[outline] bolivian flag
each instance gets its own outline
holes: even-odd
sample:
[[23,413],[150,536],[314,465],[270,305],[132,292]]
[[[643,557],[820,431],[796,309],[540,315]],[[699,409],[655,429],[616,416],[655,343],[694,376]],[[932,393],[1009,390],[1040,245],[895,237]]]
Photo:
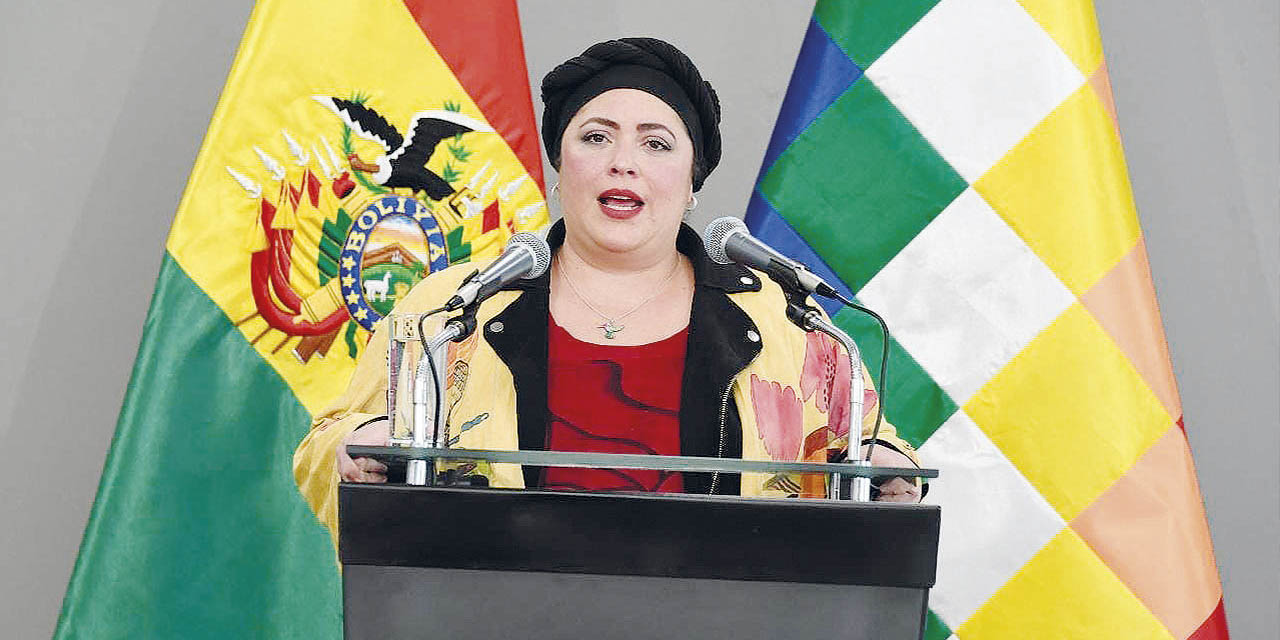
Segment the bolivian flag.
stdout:
[[383,0],[261,0],[252,15],[177,212],[130,383],[57,628],[56,637],[200,638],[337,637],[341,634],[339,578],[329,537],[299,496],[290,473],[292,450],[309,428],[310,417],[343,389],[373,327],[420,278],[456,262],[496,254],[513,232],[541,228],[547,221],[539,154],[515,0],[451,3]]
[[[887,416],[918,448],[923,464],[942,470],[927,499],[943,506],[937,583],[930,595],[928,640],[1091,639],[1225,640],[1227,633],[1218,577],[1126,168],[1092,2],[1088,0],[818,0],[746,217],[755,234],[810,264],[884,316],[893,334],[888,384],[881,384]],[[858,338],[864,354],[881,352],[878,326],[846,310],[831,309],[835,320]]]

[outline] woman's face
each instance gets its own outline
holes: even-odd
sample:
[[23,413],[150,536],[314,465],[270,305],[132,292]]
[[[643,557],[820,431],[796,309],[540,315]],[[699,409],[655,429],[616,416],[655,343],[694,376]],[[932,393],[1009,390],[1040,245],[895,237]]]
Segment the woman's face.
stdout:
[[582,249],[615,253],[652,252],[655,256],[671,250],[692,191],[693,146],[682,120],[668,104],[646,92],[633,89],[613,89],[596,96],[576,113],[563,134],[561,144],[560,195],[568,240]]

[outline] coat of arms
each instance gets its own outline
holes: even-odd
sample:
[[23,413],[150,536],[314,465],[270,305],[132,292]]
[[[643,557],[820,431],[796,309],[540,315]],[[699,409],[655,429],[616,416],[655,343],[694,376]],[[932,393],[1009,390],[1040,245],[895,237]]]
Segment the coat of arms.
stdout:
[[[291,345],[291,352],[301,363],[326,355],[341,334],[349,355],[355,357],[377,321],[384,317],[415,283],[431,273],[503,245],[518,226],[545,214],[543,199],[522,202],[512,197],[529,178],[526,172],[504,175],[467,146],[471,136],[496,135],[485,123],[462,113],[459,104],[447,101],[438,109],[424,109],[407,118],[403,132],[388,121],[364,95],[311,97],[334,117],[335,146],[325,134],[301,141],[285,128],[279,132],[292,162],[282,161],[258,145],[252,147],[263,169],[255,178],[248,169],[226,166],[226,170],[256,203],[257,213],[247,245],[251,254],[249,280],[256,311],[236,324],[261,316],[267,327],[250,341],[256,345],[274,332],[280,335],[271,353]],[[299,267],[295,246],[299,241],[314,249],[314,269]]]

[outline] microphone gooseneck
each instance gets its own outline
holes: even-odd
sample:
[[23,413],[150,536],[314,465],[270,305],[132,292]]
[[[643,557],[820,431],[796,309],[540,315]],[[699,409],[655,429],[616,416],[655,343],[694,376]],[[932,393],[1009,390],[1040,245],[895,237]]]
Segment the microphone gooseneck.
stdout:
[[[857,304],[830,286],[801,263],[785,256],[752,235],[746,225],[737,218],[727,216],[713,220],[705,229],[703,237],[706,250],[712,260],[721,264],[739,263],[762,271],[785,288],[791,303],[788,312],[790,319],[807,331],[814,330],[813,322],[804,319],[810,311],[816,319],[818,312],[800,301],[804,293],[821,295],[838,301],[847,306],[874,318],[880,326],[882,334],[882,350],[879,370],[880,394],[876,417],[865,460],[869,462],[880,432],[888,389],[889,330],[883,318],[871,310]],[[849,460],[858,458],[855,447],[855,439],[850,438]],[[855,357],[856,351],[851,351],[851,357]],[[860,413],[855,420],[860,423]]]

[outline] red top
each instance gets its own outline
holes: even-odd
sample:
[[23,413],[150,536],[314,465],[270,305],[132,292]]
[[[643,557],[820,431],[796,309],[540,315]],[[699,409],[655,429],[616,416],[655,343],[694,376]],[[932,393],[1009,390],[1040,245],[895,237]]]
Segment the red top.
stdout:
[[[550,415],[546,449],[560,451],[670,455],[680,455],[679,410],[688,328],[658,342],[635,346],[598,345],[577,340],[551,318],[549,322],[548,403]],[[546,468],[543,487],[556,489],[682,492],[683,484],[679,472],[617,469]]]

